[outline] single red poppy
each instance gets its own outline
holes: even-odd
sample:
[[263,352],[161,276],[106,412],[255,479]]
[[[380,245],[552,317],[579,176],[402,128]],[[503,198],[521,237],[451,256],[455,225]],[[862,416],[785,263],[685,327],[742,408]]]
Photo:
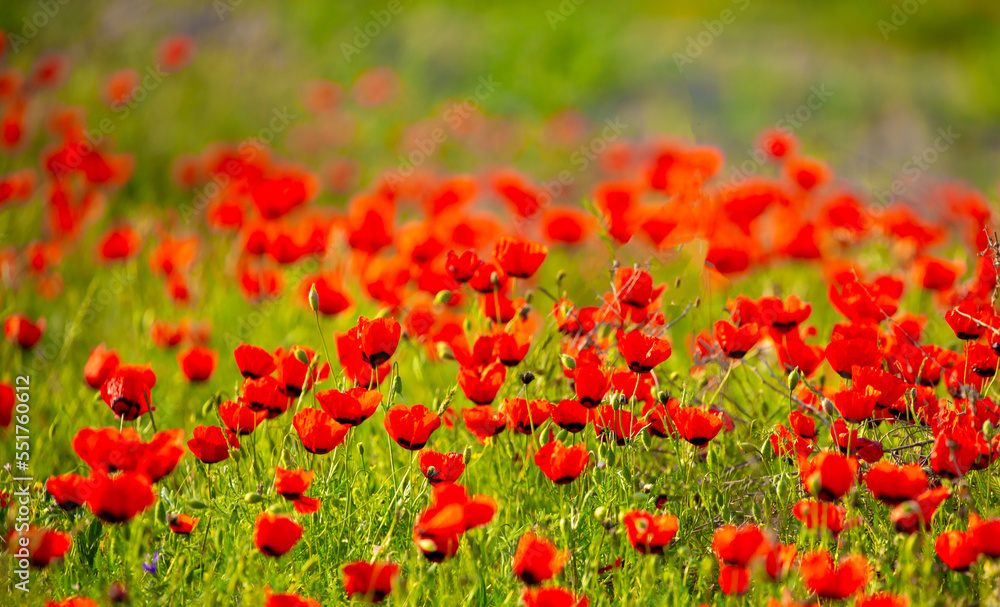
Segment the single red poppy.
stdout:
[[858,461],[852,457],[846,457],[838,453],[829,451],[822,451],[810,459],[803,457],[799,457],[799,469],[803,487],[811,494],[824,501],[831,502],[837,501],[847,493],[854,485],[857,479]]
[[102,472],[95,472],[92,473],[91,493],[86,497],[86,503],[95,516],[108,523],[122,523],[130,520],[153,504],[157,499],[150,480],[145,474],[125,471],[114,477],[108,476]]
[[266,596],[263,607],[321,607],[320,603],[313,599],[309,599],[296,594],[282,593],[284,594],[270,594],[269,589],[265,589]]
[[966,341],[974,341],[980,339],[990,326],[996,327],[997,319],[988,307],[982,306],[971,300],[964,300],[955,307],[949,310],[944,316],[945,320],[959,339]]
[[470,529],[484,525],[490,522],[496,514],[498,506],[494,499],[484,495],[469,496],[465,488],[456,483],[443,483],[433,487],[431,502],[427,508],[420,514],[414,527],[414,541],[425,557],[432,562],[441,562],[457,553],[461,535]]
[[576,367],[573,372],[574,387],[579,403],[588,408],[596,407],[603,399],[611,387],[610,376],[600,366],[589,364],[581,364]]
[[798,554],[797,548],[792,544],[768,543],[767,549],[764,562],[764,572],[771,581],[781,581],[791,570],[794,564]]
[[354,304],[349,294],[343,287],[341,278],[336,273],[323,273],[307,276],[300,281],[299,292],[299,299],[307,305],[312,306],[311,297],[312,290],[315,289],[316,305],[315,311],[326,316],[335,316],[349,309]]
[[557,404],[551,407],[551,418],[559,427],[571,433],[576,433],[585,429],[587,424],[590,420],[590,411],[578,401],[574,400],[564,399]]
[[617,349],[625,360],[629,369],[635,373],[647,373],[671,356],[671,346],[668,340],[646,335],[638,330],[633,330],[618,337],[617,344]]
[[86,502],[86,498],[92,489],[90,479],[76,474],[66,474],[59,476],[52,476],[46,482],[46,490],[63,510],[72,511]]
[[842,377],[846,379],[852,379],[852,371],[854,367],[876,367],[881,366],[883,357],[877,343],[866,339],[858,338],[854,339],[840,339],[832,341],[826,348],[826,356],[832,368]]
[[387,410],[384,419],[384,426],[390,437],[403,448],[413,451],[417,451],[423,448],[428,441],[431,434],[441,426],[441,417],[423,405],[418,404],[411,407],[399,404]]
[[623,521],[630,544],[638,551],[643,554],[663,554],[665,548],[675,537],[679,527],[677,517],[671,514],[656,515],[642,510],[632,510],[624,514]]
[[935,551],[939,559],[952,570],[962,572],[967,571],[977,561],[980,554],[973,536],[969,533],[956,530],[950,530],[939,534],[935,541]]
[[457,376],[458,385],[469,400],[478,405],[488,405],[494,401],[506,377],[506,368],[501,362],[497,361],[478,368],[462,368]]
[[646,427],[647,423],[642,417],[634,417],[630,411],[622,410],[616,410],[612,405],[601,405],[591,410],[591,419],[596,433],[601,440],[612,440],[619,446],[623,446],[630,440],[635,439]]
[[276,366],[274,358],[271,353],[262,348],[255,346],[241,343],[234,351],[234,356],[240,371],[244,378],[251,379],[257,379],[269,375],[275,370]]
[[815,420],[811,417],[797,410],[793,410],[789,415],[789,424],[796,435],[804,439],[811,439],[816,437],[817,433]]
[[45,329],[46,324],[45,319],[39,319],[37,323],[32,321],[26,316],[22,314],[16,314],[6,318],[4,322],[4,332],[7,340],[26,350],[33,348],[40,339]]
[[240,436],[251,434],[263,421],[267,414],[264,410],[256,411],[248,406],[232,401],[227,400],[219,404],[218,412],[221,420],[228,430]]
[[422,472],[430,484],[435,485],[442,483],[457,481],[464,471],[466,466],[463,453],[440,453],[430,450],[425,450],[420,453],[418,462]]
[[368,390],[362,387],[356,387],[343,392],[334,389],[318,391],[315,395],[321,407],[339,423],[354,427],[358,426],[367,419],[377,410],[383,396],[378,390]]
[[472,250],[467,250],[458,255],[455,251],[448,251],[446,261],[446,269],[451,276],[456,282],[465,283],[472,279],[476,271],[483,263],[476,252]]
[[296,500],[300,498],[309,487],[314,477],[314,472],[305,470],[301,468],[297,468],[293,470],[288,470],[276,465],[274,484],[275,490],[279,495],[288,500]]
[[191,452],[201,461],[207,464],[217,463],[230,458],[230,449],[239,449],[239,441],[234,433],[217,426],[197,426],[193,432],[193,438],[188,441],[187,445]]
[[726,564],[741,567],[747,567],[751,561],[760,555],[760,549],[766,540],[764,533],[754,524],[745,524],[738,527],[731,525],[724,525],[716,529],[713,537],[712,546],[713,551],[719,560]]
[[501,268],[508,275],[526,279],[534,275],[548,254],[548,246],[511,236],[503,236],[496,243],[493,250],[494,257]]
[[173,533],[180,535],[189,535],[197,524],[200,518],[192,517],[186,514],[171,514],[168,520],[169,527]]
[[745,593],[749,590],[750,582],[750,573],[748,568],[739,566],[725,564],[721,564],[718,582],[723,593],[727,595],[740,595]]
[[671,416],[682,438],[691,444],[699,447],[707,444],[722,430],[723,421],[720,416],[712,412],[708,412],[696,407],[678,407]]
[[[317,368],[313,363],[317,354],[311,349],[301,346],[295,346],[284,352],[279,348],[274,355],[277,362],[277,372],[276,377],[281,390],[287,397],[298,398],[301,394],[310,390],[315,382],[325,380],[329,375],[330,370],[329,363],[325,362]],[[307,363],[299,359],[299,352],[304,353]]]
[[762,297],[756,302],[760,312],[759,317],[761,321],[773,330],[781,334],[785,334],[797,327],[810,316],[813,307],[808,303],[804,303],[793,293],[783,301],[777,297]]
[[267,512],[262,512],[256,520],[253,538],[255,544],[259,551],[266,556],[279,557],[290,551],[302,536],[303,528],[298,523],[288,516],[272,514]]
[[360,346],[361,354],[364,361],[374,368],[378,367],[389,360],[397,349],[401,334],[401,326],[393,317],[385,317],[369,320],[363,316],[359,318],[357,326],[351,329],[350,334],[354,336]]
[[506,286],[507,275],[499,266],[489,262],[484,262],[477,266],[472,276],[468,281],[469,287],[480,294],[487,295],[491,295],[503,292]]
[[107,350],[105,344],[101,343],[92,350],[84,367],[84,378],[87,384],[92,388],[99,390],[104,383],[120,364],[120,358],[118,354],[115,350]]
[[933,489],[928,489],[912,500],[904,502],[894,507],[890,519],[897,532],[911,534],[921,530],[926,531],[930,529],[933,517],[941,503],[951,496],[950,491],[945,487],[940,487]]
[[505,413],[496,411],[491,405],[467,408],[462,410],[463,420],[467,428],[477,439],[480,443],[484,443],[506,429],[508,419]]
[[9,384],[4,382],[0,382],[0,427],[6,428],[10,426],[14,410],[17,402],[17,397],[14,388]]
[[853,525],[846,518],[847,509],[832,503],[810,500],[800,500],[793,507],[792,512],[796,519],[805,524],[808,529],[827,529],[836,537],[843,531]]
[[857,367],[852,369],[852,389],[864,394],[869,387],[873,389],[879,394],[875,405],[881,408],[892,407],[905,393],[908,387],[899,377],[883,370],[879,367]]
[[975,542],[977,550],[988,558],[995,559],[1000,558],[1000,519],[996,518],[984,520],[979,517],[979,515],[972,513],[969,520],[968,531],[972,536]]
[[50,601],[46,602],[45,607],[98,607],[98,604],[94,601],[85,597],[71,597],[58,601]]
[[579,443],[566,448],[560,440],[554,440],[543,445],[536,453],[534,459],[535,463],[547,478],[556,484],[567,484],[579,477],[589,462],[589,453],[585,444]]
[[54,530],[30,525],[20,531],[12,531],[7,539],[7,550],[10,555],[23,555],[26,548],[28,562],[34,567],[43,568],[56,561],[61,560],[71,547],[72,539],[69,534]]
[[349,599],[357,598],[367,602],[380,603],[393,592],[393,588],[397,586],[401,567],[390,562],[374,562],[356,561],[343,566],[343,581],[344,589]]
[[898,466],[890,462],[878,462],[871,467],[865,476],[865,483],[875,498],[889,506],[896,506],[904,502],[915,499],[928,488],[928,476],[918,464],[910,464]]
[[511,399],[505,399],[503,409],[515,430],[523,434],[530,434],[550,418],[552,406],[547,400],[537,399],[529,401],[523,398],[515,398]]
[[530,348],[531,340],[531,333],[518,333],[514,334],[503,332],[497,335],[495,345],[497,358],[505,367],[514,367],[521,363]]
[[727,357],[735,359],[742,359],[757,343],[762,335],[759,325],[755,323],[749,323],[736,327],[726,320],[719,320],[714,325],[714,336],[720,347]]
[[513,559],[513,572],[522,582],[530,586],[537,586],[557,575],[562,571],[569,557],[568,552],[559,550],[552,542],[533,533],[529,532],[521,537]]
[[871,418],[881,393],[871,386],[866,386],[863,391],[857,388],[841,391],[835,394],[833,399],[835,407],[842,417],[849,422],[858,423]]
[[350,426],[340,424],[328,413],[320,409],[306,408],[297,412],[293,418],[293,426],[298,434],[303,447],[311,453],[320,455],[328,453],[343,443]]
[[852,595],[864,587],[867,583],[870,576],[870,570],[867,560],[861,555],[853,554],[841,559],[839,563],[835,563],[832,556],[825,550],[820,549],[804,554],[800,562],[799,568],[802,579],[808,589],[822,598],[837,599],[843,599]]
[[216,352],[204,346],[194,346],[178,353],[177,359],[182,371],[189,382],[202,382],[208,380],[214,372],[217,362],[218,356]]
[[142,244],[138,234],[128,224],[117,227],[112,227],[102,235],[97,244],[97,256],[99,260],[107,262],[113,261],[126,260],[135,256],[141,248]]
[[589,599],[584,595],[575,595],[570,591],[560,587],[550,586],[548,587],[525,587],[522,593],[522,601],[526,607],[589,607]]
[[151,392],[156,382],[156,376],[149,365],[120,364],[110,375],[101,387],[101,395],[103,400],[111,409],[116,417],[122,418],[126,421],[132,421],[150,410]]

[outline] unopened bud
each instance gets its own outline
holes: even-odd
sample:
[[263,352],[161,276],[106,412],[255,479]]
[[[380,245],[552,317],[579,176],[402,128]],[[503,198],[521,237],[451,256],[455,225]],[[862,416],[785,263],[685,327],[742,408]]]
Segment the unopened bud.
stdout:
[[446,290],[440,290],[434,298],[434,304],[438,305],[445,304],[450,301],[453,295],[452,291]]
[[357,442],[357,448],[359,453],[363,458],[365,450],[364,448],[364,444],[359,442],[358,444]]
[[448,343],[444,342],[437,342],[435,345],[437,351],[438,357],[444,360],[454,360],[454,354],[452,349]]
[[801,373],[797,367],[791,371],[788,376],[787,381],[788,388],[790,392],[795,390],[799,383],[801,379]]
[[571,356],[567,354],[561,354],[561,360],[562,364],[566,369],[573,370],[576,368],[576,363],[575,359]]
[[255,504],[259,503],[263,501],[263,497],[258,493],[254,492],[250,492],[244,495],[243,500],[246,504]]
[[463,462],[467,465],[471,462],[472,456],[472,449],[467,446],[463,452]]
[[535,377],[534,374],[529,371],[526,371],[520,374],[520,379],[523,384],[527,385],[534,381]]
[[389,315],[391,311],[390,308],[382,308],[380,309],[379,309],[375,316],[375,318],[381,318],[385,317]]
[[303,349],[299,348],[294,348],[294,357],[300,362],[304,364],[309,364],[309,358],[307,353]]
[[313,283],[310,288],[308,295],[308,299],[310,307],[314,312],[318,312],[319,308],[319,295],[315,283]]

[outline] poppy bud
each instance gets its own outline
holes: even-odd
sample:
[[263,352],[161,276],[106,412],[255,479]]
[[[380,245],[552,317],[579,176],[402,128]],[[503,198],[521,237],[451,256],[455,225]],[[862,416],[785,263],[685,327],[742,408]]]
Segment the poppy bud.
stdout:
[[374,318],[383,318],[389,315],[391,311],[389,308],[382,308],[375,314]]
[[282,514],[285,510],[284,504],[280,503],[276,503],[271,506],[266,511],[271,514]]
[[470,462],[472,458],[472,451],[470,447],[466,447],[464,451],[463,452],[463,461],[467,466]]
[[799,383],[801,379],[801,374],[797,366],[796,368],[789,373],[787,380],[787,385],[790,392],[795,390]]
[[778,480],[776,487],[777,492],[779,496],[787,495],[788,491],[788,477],[785,475],[781,475]]
[[666,404],[669,400],[669,395],[664,391],[659,391],[657,394],[657,400],[662,404]]
[[562,364],[566,369],[573,370],[576,368],[576,363],[575,359],[571,356],[567,354],[561,354],[561,360]]
[[594,512],[594,518],[598,520],[603,519],[606,513],[606,507],[602,506],[596,508]]
[[454,360],[454,354],[449,344],[442,341],[435,344],[438,356],[444,360]]
[[395,375],[391,384],[390,389],[390,394],[402,395],[402,381],[400,375]]
[[195,510],[201,510],[207,508],[207,505],[203,502],[199,500],[195,499],[191,499],[186,502],[188,508]]
[[500,280],[499,276],[497,272],[492,272],[490,276],[490,282],[495,288],[499,285]]
[[566,271],[561,269],[557,272],[556,278],[556,282],[557,286],[560,285],[567,275]]
[[364,454],[364,444],[359,442],[357,445],[357,450],[358,448],[359,453],[363,458]]
[[308,295],[308,299],[310,307],[314,312],[318,312],[319,306],[319,295],[315,283],[313,283],[310,288]]
[[253,492],[246,493],[243,498],[243,501],[248,504],[254,504],[259,503],[263,501],[263,497],[259,493]]
[[527,385],[531,383],[535,378],[534,374],[529,371],[526,371],[520,374],[520,379],[523,384]]
[[994,425],[991,420],[986,420],[983,425],[982,430],[984,437],[988,439],[992,437],[994,433],[995,429]]
[[300,362],[307,365],[310,363],[308,355],[305,351],[300,348],[295,348],[294,353],[294,357]]
[[623,393],[619,393],[618,396],[618,403],[619,407],[625,407],[628,403],[628,397]]
[[436,295],[433,300],[434,304],[439,305],[447,303],[452,297],[452,292],[448,290],[440,290]]
[[468,316],[462,321],[463,332],[467,333],[471,333],[473,330],[473,326],[472,321]]
[[238,462],[241,461],[242,456],[242,452],[238,449],[232,449],[230,452],[230,456],[233,460]]

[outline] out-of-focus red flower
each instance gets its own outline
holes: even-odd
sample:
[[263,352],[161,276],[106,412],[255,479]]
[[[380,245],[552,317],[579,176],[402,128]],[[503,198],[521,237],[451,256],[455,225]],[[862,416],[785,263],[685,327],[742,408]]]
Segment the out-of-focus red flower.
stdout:
[[334,420],[330,414],[320,409],[306,408],[297,412],[293,419],[293,426],[298,434],[304,448],[311,453],[320,455],[328,453],[341,444],[346,437],[349,427],[341,424]]
[[529,401],[523,398],[504,399],[503,409],[515,430],[523,434],[530,434],[550,418],[552,405],[544,399],[537,399]]
[[230,458],[230,449],[239,449],[239,443],[235,434],[216,426],[197,426],[193,432],[193,438],[188,441],[188,446],[192,453],[201,461],[207,464],[217,463]]
[[625,360],[629,369],[635,373],[647,373],[671,356],[671,346],[668,340],[646,335],[637,329],[620,336],[617,341],[617,349]]
[[137,233],[128,225],[110,228],[97,243],[97,256],[100,261],[108,262],[124,260],[128,260],[137,255],[141,247],[141,242]]
[[762,531],[756,525],[746,524],[738,527],[731,525],[724,525],[715,530],[712,543],[712,549],[719,560],[726,564],[741,567],[747,567],[752,560],[760,556],[760,549],[766,540]]
[[45,319],[40,319],[36,322],[31,321],[28,317],[22,314],[16,314],[6,318],[4,322],[4,331],[6,339],[11,343],[15,343],[23,349],[27,350],[33,348],[40,339],[45,329],[46,324]]
[[104,383],[120,364],[120,358],[118,354],[115,350],[107,350],[105,344],[101,343],[92,350],[84,367],[84,377],[87,384],[92,388],[99,390]]
[[182,371],[189,382],[203,382],[208,380],[214,372],[217,363],[218,357],[217,353],[213,350],[204,346],[193,346],[178,353],[177,359]]
[[507,275],[525,279],[533,276],[548,254],[548,247],[539,243],[533,242],[510,236],[503,236],[496,243],[493,250],[494,257],[499,265]]
[[522,582],[530,586],[537,586],[557,575],[562,571],[569,557],[568,552],[559,550],[552,542],[533,533],[529,532],[522,536],[517,547],[513,561],[513,572]]
[[867,584],[870,574],[868,562],[863,556],[856,554],[850,555],[842,559],[839,563],[835,563],[832,556],[826,550],[815,550],[802,555],[799,568],[803,581],[808,589],[822,598],[837,599],[843,599],[855,593]]
[[456,482],[465,470],[464,454],[460,453],[441,453],[430,450],[425,450],[420,453],[418,462],[421,470],[428,482],[434,485],[447,482]]
[[357,598],[367,602],[380,603],[392,593],[393,589],[398,583],[400,567],[390,562],[373,562],[357,561],[345,565],[343,569],[343,580],[344,590],[350,599]]
[[70,534],[31,525],[22,531],[14,531],[7,537],[7,550],[10,555],[19,554],[20,550],[27,549],[27,560],[34,567],[43,568],[55,561],[61,560],[69,550],[72,543]]
[[871,467],[865,476],[865,482],[868,488],[876,499],[890,506],[896,506],[906,501],[915,499],[928,488],[928,476],[918,464],[910,464],[898,466],[890,462],[878,462]]
[[642,554],[663,554],[665,548],[674,538],[678,530],[678,518],[671,514],[656,515],[642,510],[632,510],[624,514],[623,520],[630,544]]
[[113,478],[102,472],[93,471],[91,479],[91,490],[86,502],[95,516],[108,523],[122,523],[130,520],[156,502],[156,494],[153,490],[149,477],[142,473],[134,472],[123,472]]
[[953,571],[967,571],[978,559],[980,553],[974,539],[970,533],[954,530],[950,530],[939,534],[935,541],[935,551],[939,559]]
[[550,587],[525,587],[522,596],[522,601],[526,607],[589,607],[589,599],[584,595],[575,595],[570,591],[560,587],[548,586]]
[[186,514],[174,514],[169,517],[168,522],[169,527],[173,533],[180,535],[188,535],[193,531],[200,518],[192,517]]
[[462,409],[463,420],[467,428],[477,439],[480,443],[484,443],[506,429],[508,419],[505,413],[501,411],[497,411],[490,405]]
[[256,520],[253,538],[255,545],[262,554],[272,557],[279,557],[290,551],[302,536],[303,528],[290,517],[263,512]]
[[810,458],[799,457],[799,469],[803,487],[811,494],[824,501],[833,502],[837,501],[847,493],[854,485],[857,479],[858,461],[852,457],[846,457],[838,453],[829,451],[823,451]]
[[122,418],[126,421],[134,420],[151,409],[151,392],[156,383],[156,376],[149,365],[121,364],[111,373],[101,387],[101,395],[103,400],[111,409],[116,417]]
[[536,453],[534,459],[536,464],[547,478],[557,484],[567,484],[579,477],[589,462],[589,453],[585,444],[579,443],[566,448],[561,441],[555,440],[544,444]]

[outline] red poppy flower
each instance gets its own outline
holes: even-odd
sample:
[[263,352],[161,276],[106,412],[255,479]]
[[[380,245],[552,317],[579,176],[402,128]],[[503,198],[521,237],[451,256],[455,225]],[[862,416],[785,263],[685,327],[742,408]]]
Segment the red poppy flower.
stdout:
[[738,527],[731,525],[723,525],[716,530],[713,537],[712,548],[717,557],[725,564],[742,567],[746,567],[756,557],[760,555],[760,549],[765,540],[763,532],[755,525],[747,524]]
[[357,326],[350,331],[359,344],[363,360],[372,367],[378,367],[389,360],[397,349],[401,333],[401,326],[394,318],[386,317],[369,320],[363,316],[359,318]]
[[488,405],[494,401],[506,377],[506,368],[501,362],[497,361],[476,369],[464,368],[460,370],[457,378],[459,386],[468,399],[478,405]]
[[279,495],[288,500],[296,500],[300,498],[309,487],[314,477],[314,472],[299,468],[292,470],[288,470],[276,465],[274,484],[275,490]]
[[492,406],[486,405],[469,408],[462,410],[463,420],[468,430],[482,443],[506,429],[508,419],[505,413],[496,411]]
[[748,568],[744,567],[725,564],[720,564],[720,572],[718,580],[720,587],[724,594],[729,595],[739,595],[743,594],[749,590],[750,582],[750,573]]
[[241,436],[251,434],[256,428],[266,417],[266,411],[256,411],[249,407],[236,402],[227,400],[220,403],[218,411],[220,418],[225,426],[229,431]]
[[298,434],[304,448],[311,453],[322,455],[328,453],[341,444],[346,437],[349,427],[341,424],[334,420],[332,416],[323,410],[311,408],[305,408],[296,413],[293,419],[293,426]]
[[230,449],[239,449],[239,443],[235,434],[216,426],[197,426],[193,432],[193,438],[188,441],[187,445],[191,452],[201,461],[207,464],[217,463],[230,458]]
[[[319,368],[313,365],[316,354],[311,348],[296,346],[284,353],[280,348],[274,355],[277,362],[277,378],[279,386],[284,394],[293,398],[297,398],[304,392],[308,392],[315,382],[325,380],[329,375],[330,370],[329,363],[324,362]],[[307,362],[299,361],[298,352],[304,352]]]
[[811,439],[816,437],[817,433],[815,420],[811,417],[797,410],[793,410],[789,415],[789,422],[792,429],[796,435],[804,439]]
[[45,607],[98,607],[97,602],[85,597],[70,597],[59,601],[50,601],[46,602]]
[[854,367],[881,367],[883,356],[877,343],[866,339],[856,338],[854,339],[840,339],[832,341],[826,348],[826,356],[832,368],[842,377],[846,379],[852,379],[852,371]]
[[451,276],[456,282],[465,283],[472,279],[476,271],[483,263],[475,251],[471,250],[467,250],[460,254],[456,254],[454,250],[447,253],[446,265],[446,269]]
[[611,387],[610,376],[599,366],[590,364],[577,365],[573,372],[574,386],[579,403],[588,408],[596,407],[603,399]]
[[714,438],[721,430],[723,426],[723,421],[720,416],[712,412],[706,412],[697,407],[678,407],[671,415],[678,431],[683,439],[695,446],[704,446]]
[[787,372],[797,368],[803,376],[808,377],[812,376],[825,357],[825,350],[822,346],[806,344],[797,331],[792,330],[778,338],[774,335],[775,351],[779,362]]
[[862,555],[854,554],[841,559],[839,563],[834,563],[833,557],[826,550],[816,550],[804,554],[800,562],[799,570],[806,587],[821,598],[842,599],[852,595],[864,587],[867,583],[870,575],[870,571],[867,560]]
[[160,40],[154,52],[154,61],[166,72],[174,72],[184,68],[191,62],[194,56],[196,47],[195,42],[190,36],[180,33],[167,35]]
[[989,558],[995,559],[1000,558],[1000,519],[989,519],[984,521],[977,514],[971,513],[968,527],[968,533],[973,537],[978,551]]
[[346,593],[350,599],[358,598],[367,602],[379,603],[391,594],[397,583],[400,572],[400,567],[390,562],[373,562],[357,561],[345,565],[343,569],[343,584]]
[[665,548],[674,538],[678,530],[678,518],[671,514],[656,515],[640,510],[632,510],[624,514],[623,521],[630,544],[642,554],[663,554]]
[[46,490],[63,510],[70,511],[75,509],[85,503],[87,495],[91,492],[90,479],[76,474],[67,474],[59,476],[52,476],[46,482]]
[[944,315],[945,320],[959,339],[967,341],[974,341],[978,339],[987,331],[987,327],[992,326],[996,328],[997,318],[987,307],[982,307],[972,300],[965,300]]
[[427,508],[420,514],[414,527],[414,541],[425,557],[432,562],[440,562],[457,553],[461,535],[470,529],[488,524],[495,515],[498,507],[494,499],[484,495],[475,495],[470,497],[464,487],[455,483],[443,483],[433,487],[431,502]]
[[431,434],[441,426],[441,418],[422,404],[410,407],[400,404],[394,406],[387,411],[384,418],[384,426],[392,439],[403,448],[413,451],[417,451],[423,448],[428,441]]
[[796,328],[810,316],[812,309],[810,304],[803,302],[793,293],[783,301],[777,297],[762,297],[757,302],[760,320],[773,330],[781,334],[786,333]]
[[531,344],[531,333],[520,332],[513,334],[504,332],[496,335],[496,357],[504,366],[511,367],[517,366],[526,356]]
[[937,509],[951,495],[947,487],[940,487],[922,492],[913,500],[901,503],[894,508],[890,516],[890,520],[898,532],[912,534],[919,530],[929,530],[934,515]]
[[320,603],[313,599],[304,598],[299,595],[286,593],[282,594],[271,594],[265,589],[266,596],[263,607],[321,607]]
[[290,397],[282,392],[280,382],[267,374],[257,379],[246,379],[243,383],[239,400],[243,405],[256,412],[267,412],[267,418],[273,418],[287,410],[290,403]]
[[769,543],[766,550],[764,571],[771,581],[780,581],[789,573],[793,566],[798,553],[796,546],[789,544],[785,545],[778,543]]
[[966,341],[964,350],[966,362],[971,371],[983,378],[992,378],[996,373],[1000,361],[989,345],[968,341]]
[[668,340],[646,335],[638,330],[633,330],[619,337],[617,341],[617,349],[625,360],[629,369],[635,373],[647,373],[671,356],[671,347]]
[[805,524],[808,529],[827,529],[836,537],[847,528],[853,526],[853,522],[849,522],[846,517],[847,509],[831,503],[809,500],[801,500],[793,506],[792,512],[796,519]]
[[761,332],[759,326],[755,323],[749,323],[736,327],[726,320],[719,320],[714,325],[714,336],[721,349],[729,358],[742,359],[761,338]]
[[279,557],[285,554],[292,549],[302,536],[303,528],[295,521],[289,517],[262,512],[256,520],[253,538],[255,544],[259,551],[266,556]]
[[240,371],[244,378],[251,379],[257,379],[269,375],[275,370],[276,366],[274,359],[271,353],[262,348],[255,346],[241,343],[234,351],[234,356]]
[[870,595],[859,594],[855,600],[854,607],[909,607],[909,600],[907,596],[903,595],[896,595],[886,592],[881,592]]
[[142,365],[122,364],[115,369],[101,386],[101,397],[117,417],[124,418],[125,421],[132,421],[150,410],[151,392],[156,382],[156,376],[149,365]]
[[506,273],[498,266],[490,262],[486,262],[478,265],[468,283],[469,287],[480,294],[487,295],[491,295],[496,292],[501,292],[505,289],[507,277]]
[[91,479],[91,492],[86,499],[86,503],[96,517],[107,523],[122,523],[130,520],[153,504],[157,499],[150,480],[145,474],[125,471],[111,478],[102,472],[93,472]]
[[513,573],[524,583],[530,586],[539,585],[560,573],[564,567],[569,556],[568,552],[558,550],[552,542],[529,532],[522,536],[517,547],[513,561]]
[[184,514],[172,514],[169,518],[168,523],[169,527],[173,533],[181,535],[189,535],[197,524],[200,519]]
[[186,378],[191,382],[202,382],[208,380],[214,372],[217,362],[218,356],[216,352],[204,346],[194,346],[178,353],[177,359]]
[[550,586],[551,587],[525,587],[522,594],[522,601],[526,607],[589,607],[589,601],[587,597],[583,595],[575,595],[570,591],[563,588]]
[[91,351],[84,369],[84,379],[89,386],[95,389],[99,390],[104,383],[119,365],[120,361],[118,353],[114,350],[107,350],[105,344],[101,343]]
[[43,568],[55,561],[61,560],[69,550],[73,540],[69,534],[54,530],[42,528],[31,525],[24,530],[11,532],[7,540],[7,550],[10,555],[19,555],[24,553],[19,551],[26,549],[28,562],[34,567]]
[[935,540],[935,551],[939,559],[947,565],[952,571],[967,571],[978,559],[980,553],[972,534],[956,530],[940,533]]
[[799,460],[799,469],[803,487],[811,494],[824,501],[831,502],[837,501],[847,493],[853,486],[857,477],[858,461],[852,457],[846,457],[838,453],[827,451],[822,451],[810,459],[802,457]]
[[354,427],[358,426],[376,411],[382,399],[382,394],[376,390],[368,390],[362,387],[356,387],[343,392],[336,390],[328,390],[318,391],[315,395],[321,407],[339,423]]
[[585,429],[587,424],[590,420],[590,411],[579,402],[574,400],[563,399],[557,404],[551,407],[551,418],[559,427],[571,433],[576,433]]
[[17,397],[14,388],[9,384],[0,381],[0,427],[6,428],[10,426],[15,406],[17,401]]
[[427,481],[433,485],[448,482],[456,482],[465,469],[465,462],[463,453],[440,453],[426,449],[420,453],[418,464]]
[[555,440],[543,445],[536,453],[534,459],[535,463],[547,478],[557,484],[567,484],[579,477],[589,462],[589,454],[585,444],[580,443],[566,448],[561,441]]
[[854,423],[859,423],[871,417],[881,393],[871,386],[867,386],[862,393],[858,388],[838,392],[834,396],[833,401],[837,410],[846,421]]
[[915,499],[928,488],[928,479],[922,468],[916,464],[910,464],[898,466],[890,462],[878,462],[871,467],[865,476],[865,482],[868,488],[876,499],[890,506],[896,506],[906,501]]
[[126,225],[111,228],[99,239],[97,247],[97,255],[100,261],[111,261],[126,260],[135,256],[141,248],[141,241],[137,233],[130,227]]
[[882,408],[891,407],[904,395],[908,387],[900,378],[877,367],[860,367],[852,369],[852,389],[864,394],[868,388],[874,389],[878,395],[876,406]]
[[41,319],[36,323],[31,321],[27,316],[20,314],[16,314],[6,318],[4,324],[4,331],[6,338],[9,342],[15,343],[23,349],[27,350],[33,348],[40,339],[46,325],[45,320]]
[[511,399],[505,399],[503,408],[515,430],[523,434],[530,434],[550,418],[552,405],[544,399],[537,399],[529,401],[523,398],[515,398]]
[[494,246],[493,255],[497,262],[506,274],[524,279],[531,278],[545,259],[548,252],[548,247],[542,244],[525,240],[511,236],[502,236]]
[[322,273],[314,275],[307,276],[300,281],[299,292],[299,298],[306,304],[312,306],[310,300],[312,289],[316,288],[317,306],[315,311],[326,316],[335,316],[350,308],[353,303],[347,291],[343,288],[340,276],[334,273]]
[[619,446],[624,446],[628,441],[633,439],[646,428],[647,422],[640,417],[634,417],[630,411],[616,410],[612,405],[601,405],[591,410],[591,419],[594,425],[596,433],[601,440],[612,440]]

